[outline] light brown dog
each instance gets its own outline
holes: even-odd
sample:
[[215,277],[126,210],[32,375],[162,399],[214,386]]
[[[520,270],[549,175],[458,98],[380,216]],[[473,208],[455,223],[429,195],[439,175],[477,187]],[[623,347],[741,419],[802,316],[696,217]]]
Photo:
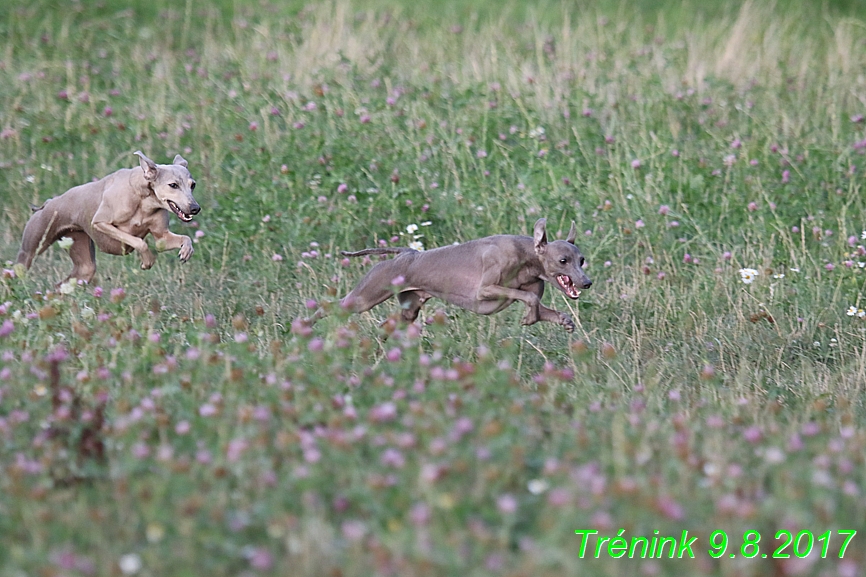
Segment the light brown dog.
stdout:
[[168,228],[170,211],[186,223],[202,210],[192,195],[196,182],[191,177],[186,160],[177,154],[171,165],[159,165],[137,150],[140,167],[121,169],[97,181],[74,187],[59,196],[48,200],[34,211],[25,228],[17,262],[28,270],[35,257],[64,236],[73,240],[68,251],[74,266],[67,279],[73,278],[89,282],[96,272],[95,246],[106,254],[125,255],[134,250],[139,254],[142,269],[151,269],[156,259],[144,240],[148,232],[155,238],[157,251],[179,249],[180,261],[187,262],[194,251],[191,239],[187,236],[173,234]]

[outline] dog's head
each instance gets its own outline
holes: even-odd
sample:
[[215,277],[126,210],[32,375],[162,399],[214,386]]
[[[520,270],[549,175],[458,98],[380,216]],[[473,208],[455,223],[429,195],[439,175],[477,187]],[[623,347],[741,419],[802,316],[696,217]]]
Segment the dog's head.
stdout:
[[192,194],[196,184],[189,171],[187,162],[181,155],[176,155],[171,165],[159,165],[155,163],[140,151],[134,153],[139,157],[145,180],[148,182],[158,200],[171,212],[184,222],[190,222],[196,214],[200,212],[201,208],[194,198]]
[[546,219],[542,218],[537,221],[534,227],[534,245],[535,251],[544,269],[544,280],[556,286],[570,298],[577,299],[580,295],[580,289],[587,289],[592,285],[592,281],[583,270],[585,260],[581,252],[574,243],[577,231],[574,221],[565,241],[558,240],[548,243],[546,232]]

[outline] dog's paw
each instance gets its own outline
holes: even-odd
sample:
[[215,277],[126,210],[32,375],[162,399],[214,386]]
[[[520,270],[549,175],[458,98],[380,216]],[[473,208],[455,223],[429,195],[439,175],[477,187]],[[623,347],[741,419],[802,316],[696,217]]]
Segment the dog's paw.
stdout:
[[187,238],[179,251],[178,257],[182,262],[186,262],[190,259],[194,252],[194,249],[191,241]]
[[140,253],[141,257],[141,269],[146,270],[150,269],[154,265],[156,257],[149,249],[146,249]]
[[576,326],[571,317],[564,313],[560,313],[560,324],[564,327],[566,331],[570,333],[575,330]]

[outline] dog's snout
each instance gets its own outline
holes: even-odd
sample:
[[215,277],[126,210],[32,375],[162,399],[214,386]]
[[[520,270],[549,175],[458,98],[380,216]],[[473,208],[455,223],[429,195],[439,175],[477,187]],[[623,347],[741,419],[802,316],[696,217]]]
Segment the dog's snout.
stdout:
[[586,279],[583,284],[581,288],[586,289],[590,288],[592,285],[593,284],[591,280],[590,279]]
[[190,207],[190,214],[192,215],[196,215],[200,213],[201,209],[200,205],[194,202],[193,202]]

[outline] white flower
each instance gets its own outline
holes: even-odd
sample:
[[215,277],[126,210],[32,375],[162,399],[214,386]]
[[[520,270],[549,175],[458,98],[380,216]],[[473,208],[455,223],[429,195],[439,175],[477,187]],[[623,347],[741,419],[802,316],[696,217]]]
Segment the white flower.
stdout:
[[549,488],[549,484],[546,480],[542,479],[536,479],[528,481],[528,489],[530,493],[534,495],[538,495],[544,492]]
[[774,280],[775,279],[782,279],[786,276],[785,275],[784,273],[777,273],[773,275]]
[[544,135],[545,134],[545,130],[543,127],[539,126],[529,132],[529,137],[532,138],[537,138]]
[[866,318],[866,311],[865,311],[862,309],[858,309],[857,312],[857,317],[863,319],[861,318]]
[[409,248],[416,251],[423,251],[425,250],[422,242],[418,241],[413,241],[408,244]]
[[69,237],[62,237],[57,243],[59,247],[65,250],[69,250],[73,244],[73,239]]
[[796,267],[792,267],[788,269],[790,270],[788,271],[795,272],[800,272],[800,269]]
[[861,239],[862,239],[866,240],[866,230],[863,230],[861,234]]
[[409,224],[406,228],[407,233],[411,234],[415,233],[418,229],[418,225],[414,224]]
[[118,564],[121,570],[124,575],[133,575],[139,572],[143,565],[140,556],[134,553],[126,554],[120,557]]
[[827,487],[832,487],[834,483],[833,477],[827,472],[822,470],[815,470],[812,475],[812,483],[816,485]]
[[765,461],[771,464],[776,464],[781,463],[785,460],[786,456],[783,450],[778,447],[773,446],[766,448],[763,452],[763,454]]
[[154,522],[147,524],[145,533],[147,540],[152,543],[156,543],[162,540],[165,534],[165,529],[161,524]]
[[847,316],[855,316],[857,313],[857,308],[853,306],[851,306],[846,312]]
[[59,288],[59,292],[64,295],[68,295],[74,292],[75,287],[77,283],[77,279],[73,278],[72,278],[62,283]]
[[755,269],[749,268],[744,268],[739,270],[742,282],[746,284],[751,284],[760,273]]
[[421,222],[421,226],[429,226],[433,223],[430,221],[423,221],[425,222]]

